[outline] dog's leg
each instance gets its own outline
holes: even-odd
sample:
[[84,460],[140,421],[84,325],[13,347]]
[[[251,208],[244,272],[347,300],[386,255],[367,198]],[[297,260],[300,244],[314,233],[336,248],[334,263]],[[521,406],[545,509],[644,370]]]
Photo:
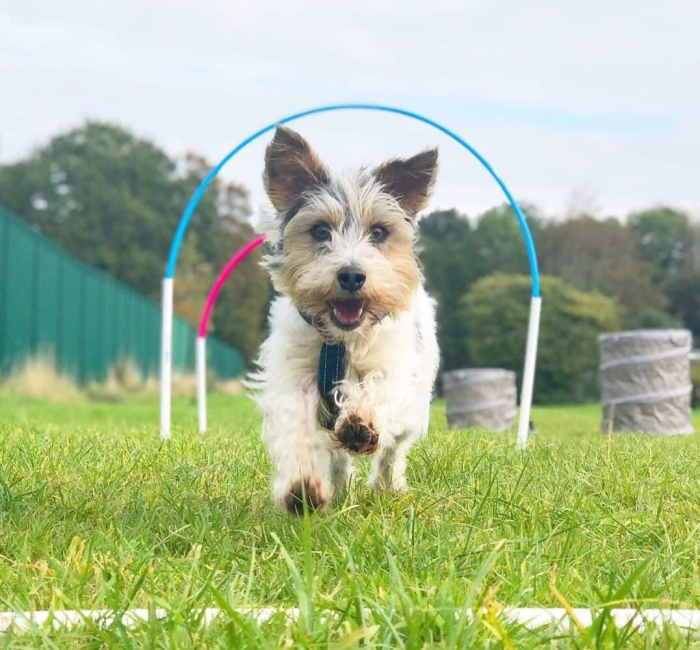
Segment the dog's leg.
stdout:
[[407,463],[407,455],[412,443],[412,439],[403,439],[394,446],[385,448],[373,459],[368,486],[374,489],[388,491],[392,493],[399,493],[408,489],[405,474]]
[[430,402],[428,398],[420,420],[415,416],[420,425],[416,429],[398,437],[395,441],[393,446],[387,449],[386,453],[374,460],[368,485],[376,489],[385,489],[392,493],[400,493],[409,489],[405,474],[407,466],[407,456],[414,443],[428,431],[430,415]]
[[276,502],[292,514],[302,514],[304,509],[304,496],[310,510],[323,509],[331,499],[334,489],[331,479],[332,450],[328,434],[319,429],[316,422],[316,410],[318,398],[314,388],[309,387],[301,391],[276,396],[270,408],[266,410],[263,425],[263,436],[274,465],[273,490]]
[[348,488],[351,484],[355,474],[355,469],[348,453],[341,450],[333,452],[331,470],[332,482],[336,491],[340,491]]

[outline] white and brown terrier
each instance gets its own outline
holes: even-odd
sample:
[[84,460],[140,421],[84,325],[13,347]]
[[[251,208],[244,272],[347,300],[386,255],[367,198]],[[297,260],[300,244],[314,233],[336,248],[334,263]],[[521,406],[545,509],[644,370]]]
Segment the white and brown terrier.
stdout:
[[276,214],[267,230],[274,250],[263,260],[279,295],[270,306],[270,332],[257,361],[259,369],[250,379],[264,417],[263,436],[274,465],[273,492],[278,503],[292,513],[303,512],[303,495],[310,509],[326,507],[336,491],[353,478],[352,455],[372,456],[370,486],[397,492],[406,488],[406,456],[413,442],[427,431],[431,396],[439,361],[433,300],[425,292],[415,250],[417,213],[426,206],[437,171],[437,150],[428,150],[407,159],[392,159],[372,170],[337,176],[330,172],[303,137],[288,128],[279,127],[266,150],[264,184]]

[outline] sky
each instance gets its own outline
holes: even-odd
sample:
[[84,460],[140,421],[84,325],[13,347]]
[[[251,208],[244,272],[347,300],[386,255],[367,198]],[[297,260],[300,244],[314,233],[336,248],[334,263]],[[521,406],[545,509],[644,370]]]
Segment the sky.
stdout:
[[[20,160],[55,134],[91,118],[116,122],[178,155],[190,150],[202,153],[214,163],[248,135],[286,115],[318,105],[347,102],[373,102],[408,108],[441,122],[470,142],[486,157],[519,200],[531,202],[552,218],[580,208],[607,217],[662,203],[679,206],[700,219],[700,4],[699,0],[354,0],[350,2],[299,0],[0,0],[0,165]],[[441,166],[432,207],[455,207],[473,216],[504,199],[499,187],[467,152],[433,128],[400,116],[362,112],[343,112],[305,118],[293,123],[332,168],[342,170],[414,153],[429,146],[440,146]],[[231,161],[222,173],[248,186],[256,212],[266,205],[260,178],[266,135]]]

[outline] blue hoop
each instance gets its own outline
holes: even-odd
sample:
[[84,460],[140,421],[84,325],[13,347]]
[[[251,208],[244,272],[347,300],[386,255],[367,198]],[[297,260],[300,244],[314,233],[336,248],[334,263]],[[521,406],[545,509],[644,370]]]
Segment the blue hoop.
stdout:
[[181,218],[172,243],[168,258],[165,279],[173,278],[182,241],[192,216],[200,200],[211,182],[228,161],[249,144],[265,133],[275,128],[277,124],[284,124],[314,114],[340,110],[371,110],[398,114],[414,119],[432,126],[447,135],[466,149],[482,164],[501,188],[515,214],[525,241],[528,256],[532,285],[532,297],[540,298],[540,287],[538,266],[535,246],[525,217],[520,208],[507,187],[488,162],[478,151],[450,129],[426,117],[411,111],[382,105],[357,103],[359,104],[342,104],[319,107],[293,114],[266,126],[245,139],[226,155],[204,178],[191,198]]

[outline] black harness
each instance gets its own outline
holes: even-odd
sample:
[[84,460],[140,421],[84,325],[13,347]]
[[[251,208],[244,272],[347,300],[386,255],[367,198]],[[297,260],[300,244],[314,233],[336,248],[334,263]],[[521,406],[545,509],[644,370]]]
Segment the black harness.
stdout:
[[[322,400],[329,415],[322,423],[326,428],[332,430],[337,420],[339,412],[333,393],[334,388],[346,377],[346,361],[347,351],[344,343],[336,344],[330,344],[323,342],[320,353],[317,375],[317,386]],[[310,316],[304,312],[298,311],[304,321],[313,327],[313,322]]]

